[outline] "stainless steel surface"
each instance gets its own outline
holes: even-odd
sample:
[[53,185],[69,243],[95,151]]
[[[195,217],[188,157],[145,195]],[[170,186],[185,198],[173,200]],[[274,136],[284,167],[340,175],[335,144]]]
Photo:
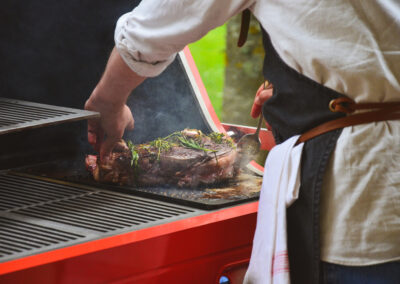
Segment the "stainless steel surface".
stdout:
[[60,123],[80,120],[99,117],[99,114],[95,112],[70,108],[56,106],[12,99],[0,98],[0,134],[4,134],[19,131],[26,129],[58,124]]
[[132,231],[202,214],[206,211],[204,211],[183,206],[100,189],[88,186],[19,174],[6,172],[0,174],[0,262],[6,261],[68,246],[125,232]]

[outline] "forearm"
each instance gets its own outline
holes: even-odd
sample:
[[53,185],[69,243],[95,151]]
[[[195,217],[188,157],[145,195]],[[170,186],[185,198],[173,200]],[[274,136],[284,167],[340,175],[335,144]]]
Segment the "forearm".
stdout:
[[190,43],[198,40],[206,34],[210,30],[225,23],[228,19],[254,4],[256,0],[220,0],[216,1],[204,0],[143,0],[134,10],[121,16],[117,23],[115,33],[115,44],[120,54],[131,69],[143,76],[153,77],[157,76],[166,69],[169,64],[173,62],[175,55]]
[[114,47],[109,59],[104,73],[101,79],[93,91],[86,105],[107,105],[108,109],[120,109],[126,102],[128,97],[132,91],[134,89],[144,81],[145,77],[140,76],[130,69],[123,60],[115,48]]

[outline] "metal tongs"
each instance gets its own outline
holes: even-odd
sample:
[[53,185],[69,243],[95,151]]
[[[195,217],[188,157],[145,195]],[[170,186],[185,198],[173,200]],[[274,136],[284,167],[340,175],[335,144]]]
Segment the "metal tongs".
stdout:
[[263,118],[262,114],[260,114],[257,128],[255,133],[251,134],[244,135],[238,142],[237,146],[239,150],[242,154],[243,155],[250,158],[254,157],[259,153],[261,145],[261,140],[260,142],[259,134],[261,127],[263,119]]
[[[263,116],[261,112],[260,114],[257,128],[255,132],[256,133],[244,135],[238,142],[237,145],[239,151],[242,155],[242,164],[245,165],[252,159],[256,157],[256,156],[260,151],[261,145],[261,141],[259,137],[259,135],[261,127],[263,120]],[[263,86],[264,90],[266,89],[266,81],[264,81],[264,85]],[[269,82],[268,84],[267,86],[269,86]]]

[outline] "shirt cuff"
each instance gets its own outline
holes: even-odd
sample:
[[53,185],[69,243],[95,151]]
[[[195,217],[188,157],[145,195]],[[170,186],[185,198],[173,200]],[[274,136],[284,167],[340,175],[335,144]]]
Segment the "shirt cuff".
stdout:
[[132,70],[139,75],[145,77],[154,77],[160,74],[172,63],[175,58],[177,53],[175,53],[163,60],[158,60],[154,62],[151,62],[144,60],[142,54],[135,45],[134,41],[130,40],[126,27],[129,18],[130,12],[121,16],[117,22],[114,37],[115,42],[115,46],[118,52],[124,61],[128,66]]

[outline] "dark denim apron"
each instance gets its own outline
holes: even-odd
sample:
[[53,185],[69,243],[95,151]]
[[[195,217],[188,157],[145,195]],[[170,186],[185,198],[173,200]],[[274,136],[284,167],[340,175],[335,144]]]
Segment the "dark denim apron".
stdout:
[[[299,283],[303,284],[320,283],[320,264],[319,211],[320,197],[323,177],[329,158],[334,148],[341,131],[341,129],[322,134],[304,143],[301,165],[301,184],[299,197],[292,206],[287,209],[287,221],[290,274],[292,283]],[[273,96],[263,105],[263,115],[271,126],[276,143],[279,144],[294,135],[300,134],[324,122],[344,116],[344,114],[330,111],[329,106],[330,101],[344,95],[326,87],[302,75],[284,63],[274,49],[267,33],[263,30],[263,42],[265,50],[264,73],[264,78],[273,84]]]

